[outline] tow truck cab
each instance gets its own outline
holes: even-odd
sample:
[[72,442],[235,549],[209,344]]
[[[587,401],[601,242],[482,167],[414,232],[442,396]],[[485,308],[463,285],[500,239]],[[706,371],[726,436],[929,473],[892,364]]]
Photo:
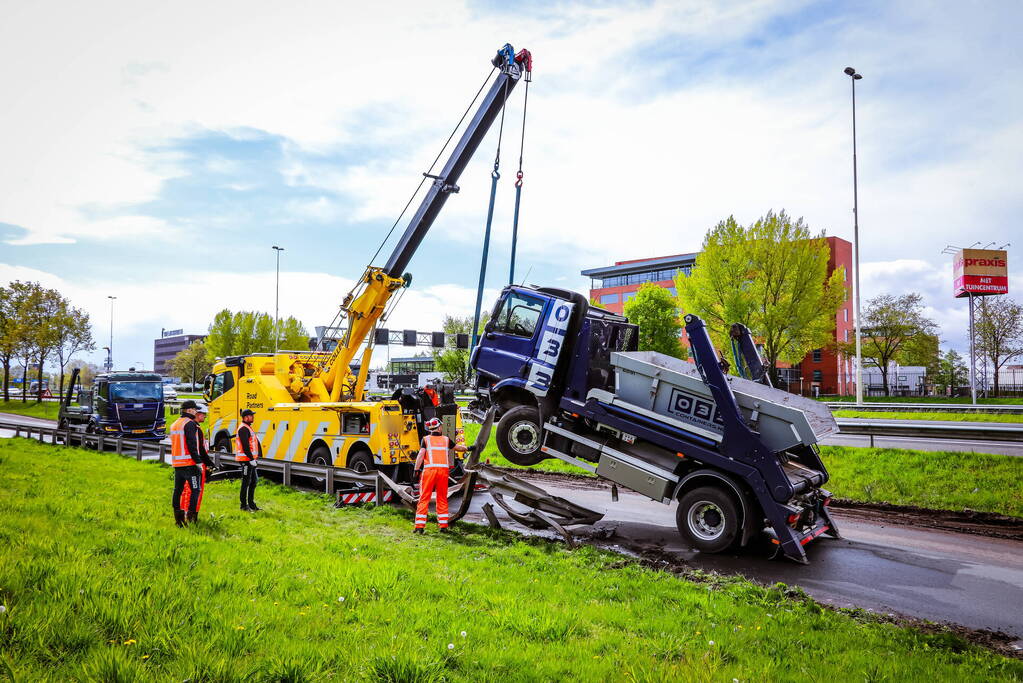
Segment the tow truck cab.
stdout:
[[[72,389],[62,402],[58,421],[62,428],[77,427],[91,433],[102,433],[147,440],[162,440],[165,435],[165,417],[162,379],[159,374],[133,371],[105,373],[95,376],[91,389],[84,391],[78,381],[79,373],[77,368],[73,371],[69,385]],[[75,396],[75,404],[70,400]]]

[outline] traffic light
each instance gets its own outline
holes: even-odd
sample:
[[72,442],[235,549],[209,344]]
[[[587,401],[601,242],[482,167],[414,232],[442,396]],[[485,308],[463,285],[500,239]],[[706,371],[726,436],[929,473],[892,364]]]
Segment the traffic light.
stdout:
[[469,335],[465,333],[460,333],[456,335],[456,348],[461,349],[469,349]]
[[376,328],[374,335],[374,343],[378,345],[388,345],[389,341],[389,330],[384,328]]
[[445,336],[444,332],[431,332],[432,342],[432,348],[443,348],[445,344]]
[[417,332],[414,330],[403,330],[403,346],[417,346]]

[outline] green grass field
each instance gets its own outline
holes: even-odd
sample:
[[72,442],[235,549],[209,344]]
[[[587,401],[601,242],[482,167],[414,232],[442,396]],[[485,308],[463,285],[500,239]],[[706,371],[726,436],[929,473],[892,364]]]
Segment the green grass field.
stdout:
[[59,403],[56,401],[45,401],[40,403],[30,399],[24,403],[20,400],[4,401],[0,400],[0,413],[7,413],[23,415],[45,419],[56,420],[59,412]]
[[[1023,517],[1023,458],[1003,455],[879,448],[861,448],[837,446],[822,446],[820,450],[831,479],[826,486],[835,496],[856,501],[915,506],[947,510],[967,509]],[[547,471],[586,476],[594,475],[556,459],[547,459],[532,467],[522,468],[507,461],[499,454],[493,432],[482,459],[488,459],[494,465],[518,469]],[[466,442],[472,444],[479,430],[478,424],[466,423]]]
[[199,525],[181,530],[170,520],[171,469],[83,450],[66,450],[22,440],[5,440],[0,445],[0,677],[21,681],[508,681],[531,680],[715,681],[750,680],[1022,680],[1023,664],[982,650],[947,632],[929,633],[882,623],[865,615],[835,613],[780,587],[760,588],[742,579],[707,576],[696,582],[645,568],[625,558],[589,547],[570,552],[564,546],[465,524],[449,535],[411,536],[411,514],[391,508],[332,509],[327,498],[263,483],[257,496],[265,511],[254,516],[237,510],[237,482],[213,483],[207,492]]
[[834,417],[864,418],[877,419],[896,419],[919,420],[1001,423],[1023,423],[1023,415],[1002,415],[983,413],[926,412],[896,412],[860,410],[850,410],[840,409],[833,412]]
[[826,486],[835,496],[856,501],[916,506],[946,510],[974,510],[1023,517],[1023,458],[1003,455],[951,452],[931,452],[900,449],[823,446],[820,451],[831,478]]
[[[920,404],[925,403],[948,404],[972,404],[971,397],[918,396],[910,397],[885,397],[864,397],[864,402],[889,403],[901,403]],[[1023,404],[1023,397],[995,397],[991,398],[978,398],[978,404],[1007,405]],[[829,402],[855,402],[855,396],[829,396],[819,398],[820,401]]]

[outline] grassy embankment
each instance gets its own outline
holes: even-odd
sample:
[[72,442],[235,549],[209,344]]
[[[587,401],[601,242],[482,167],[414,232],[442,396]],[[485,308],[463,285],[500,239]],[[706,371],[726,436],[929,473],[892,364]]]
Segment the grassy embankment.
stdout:
[[[4,402],[0,400],[0,413],[8,413],[53,420],[57,420],[59,412],[59,403],[54,401],[40,403],[31,401],[26,402],[16,401]],[[165,416],[168,425],[180,416],[180,410],[176,408],[165,407]]]
[[82,450],[67,451],[22,440],[0,442],[0,647],[0,676],[25,681],[105,680],[286,681],[351,680],[423,681],[600,680],[807,680],[829,675],[860,680],[1003,680],[1023,678],[1023,663],[980,650],[947,633],[930,634],[823,609],[811,601],[787,596],[785,588],[763,589],[742,579],[709,577],[701,584],[645,568],[623,557],[589,547],[569,552],[564,546],[464,524],[448,537],[410,535],[411,515],[392,508],[332,509],[327,498],[264,483],[257,494],[265,511],[253,516],[236,510],[237,482],[210,485],[200,524],[182,531],[169,518],[170,468]]
[[908,412],[857,410],[838,409],[833,411],[834,417],[881,419],[893,419],[966,422],[1001,423],[1023,424],[1023,415],[1005,415],[982,413],[932,412]]
[[[915,396],[909,397],[864,397],[864,403],[898,403],[921,404],[925,403],[946,404],[972,404],[971,397]],[[993,397],[989,398],[978,398],[978,404],[1005,405],[1023,404],[1023,397]],[[823,402],[846,402],[855,403],[855,396],[829,396],[818,398]]]
[[[831,478],[826,486],[836,497],[865,502],[920,506],[934,509],[957,510],[967,509],[1023,517],[1023,457],[957,452],[933,452],[902,449],[823,446],[821,452]],[[556,459],[545,460],[532,468],[520,468],[504,459],[499,453],[492,433],[490,441],[482,456],[493,464],[505,467],[559,472],[588,476],[592,475]],[[466,424],[467,443],[472,443],[479,429],[478,425]]]

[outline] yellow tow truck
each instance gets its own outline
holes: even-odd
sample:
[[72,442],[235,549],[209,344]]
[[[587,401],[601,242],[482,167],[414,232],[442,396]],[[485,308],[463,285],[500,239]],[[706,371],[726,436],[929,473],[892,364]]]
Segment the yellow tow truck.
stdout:
[[[372,352],[372,342],[366,344],[358,374],[351,372],[351,362],[384,316],[393,295],[412,281],[405,269],[449,196],[458,192],[457,180],[501,110],[514,87],[531,67],[531,57],[526,49],[516,53],[506,44],[492,61],[498,74],[438,176],[426,174],[433,182],[384,267],[369,266],[339,308],[347,324],[342,338],[330,353],[297,351],[252,354],[218,359],[204,384],[204,396],[209,405],[208,438],[215,450],[230,454],[243,409],[255,411],[255,428],[267,458],[350,468],[362,472],[372,469],[390,469],[390,475],[401,478],[412,469],[401,465],[414,462],[419,448],[421,414],[396,400],[366,401],[363,394]],[[440,410],[446,434],[458,442],[464,440],[458,408],[452,404],[446,414]]]

